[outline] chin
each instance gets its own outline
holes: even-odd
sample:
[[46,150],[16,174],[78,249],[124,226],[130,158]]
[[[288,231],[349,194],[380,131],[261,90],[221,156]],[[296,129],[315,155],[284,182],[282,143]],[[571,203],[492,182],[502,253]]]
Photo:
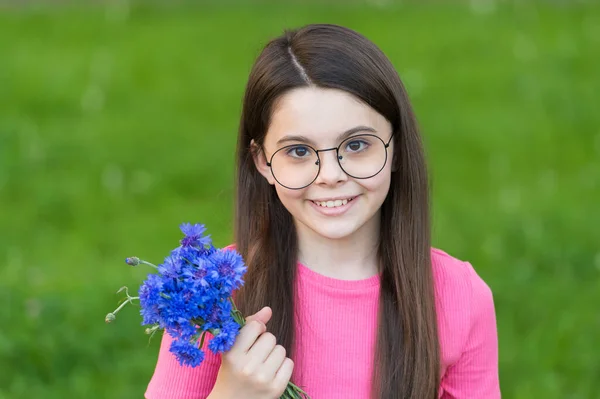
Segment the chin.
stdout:
[[324,239],[334,240],[338,240],[346,238],[352,236],[357,230],[357,226],[354,225],[354,223],[345,223],[341,221],[330,221],[315,225],[307,225],[308,228],[312,230],[316,234]]

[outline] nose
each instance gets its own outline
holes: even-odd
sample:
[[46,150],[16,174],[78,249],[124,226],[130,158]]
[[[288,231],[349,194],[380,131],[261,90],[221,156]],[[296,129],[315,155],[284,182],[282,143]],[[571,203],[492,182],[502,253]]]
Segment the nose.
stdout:
[[315,182],[317,184],[335,185],[340,182],[346,181],[348,177],[341,167],[338,161],[338,155],[336,149],[328,151],[319,152],[320,171]]

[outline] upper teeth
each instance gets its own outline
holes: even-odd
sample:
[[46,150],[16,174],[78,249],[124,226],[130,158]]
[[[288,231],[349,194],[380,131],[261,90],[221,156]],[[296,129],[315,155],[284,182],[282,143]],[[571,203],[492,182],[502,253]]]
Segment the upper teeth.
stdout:
[[346,203],[350,200],[347,199],[343,199],[345,200],[325,201],[315,201],[316,204],[322,207],[329,207],[329,208],[342,206],[348,204]]

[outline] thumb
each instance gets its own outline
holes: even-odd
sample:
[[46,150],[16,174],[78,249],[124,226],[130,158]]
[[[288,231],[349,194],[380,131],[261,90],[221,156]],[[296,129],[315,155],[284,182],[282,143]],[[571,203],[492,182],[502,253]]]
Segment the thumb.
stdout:
[[272,310],[271,308],[267,306],[268,307],[264,307],[256,313],[247,317],[246,318],[246,322],[248,323],[254,320],[259,321],[266,325],[272,316]]

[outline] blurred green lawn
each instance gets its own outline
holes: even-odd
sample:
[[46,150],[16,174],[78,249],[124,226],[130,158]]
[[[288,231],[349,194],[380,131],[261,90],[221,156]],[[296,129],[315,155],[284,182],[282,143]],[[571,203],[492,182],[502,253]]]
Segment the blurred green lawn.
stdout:
[[271,5],[264,3],[241,6],[131,6],[118,1],[107,7],[6,7],[0,11],[0,335],[0,398],[140,398],[155,366],[159,338],[149,344],[136,309],[128,307],[112,326],[102,320],[122,296],[114,294],[124,283],[134,288],[144,279],[147,270],[127,268],[122,259],[135,254],[158,262],[179,240],[178,223],[185,221],[206,223],[218,246],[231,242],[234,145],[243,90],[251,64],[263,44],[286,28],[313,22],[340,23],[360,31],[379,44],[396,65],[411,94],[425,136],[432,173],[435,245],[471,263],[494,290],[499,329],[501,386],[505,398],[594,398],[600,390],[600,247],[600,162],[600,77],[600,5],[548,5],[456,6],[392,5],[382,1],[372,5]]

